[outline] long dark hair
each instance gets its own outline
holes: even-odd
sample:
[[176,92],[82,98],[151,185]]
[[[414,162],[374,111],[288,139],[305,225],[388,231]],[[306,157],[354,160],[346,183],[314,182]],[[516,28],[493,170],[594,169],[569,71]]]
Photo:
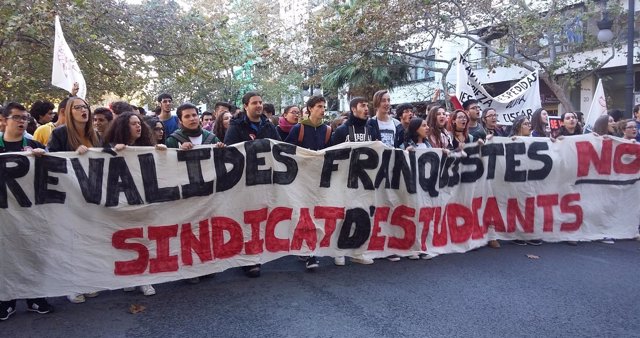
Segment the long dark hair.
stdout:
[[542,121],[542,117],[541,112],[546,109],[541,108],[537,108],[534,112],[531,117],[531,121],[532,134],[534,131],[537,135],[542,136],[548,136],[545,126],[546,126]]
[[[411,141],[415,144],[418,144],[418,140],[419,136],[417,132],[417,131],[421,126],[424,121],[423,119],[418,117],[415,117],[410,120],[409,125],[406,132],[404,136],[405,140],[404,139],[405,147],[408,145],[409,141]],[[424,143],[428,140],[424,139],[423,141]]]
[[[165,144],[167,135],[166,135],[164,123],[157,117],[156,116],[152,116],[144,115],[143,117],[144,121],[149,127],[153,132],[152,134],[156,143],[161,144]],[[163,134],[162,139],[158,141],[155,137],[155,128],[158,122],[159,123],[161,124],[163,129]]]
[[527,116],[525,115],[520,115],[513,121],[510,136],[521,136],[520,134],[521,132],[523,123],[527,120]]
[[[113,145],[118,144],[124,144],[134,146],[154,146],[156,142],[152,134],[150,129],[141,116],[137,113],[130,112],[126,112],[119,115],[113,122],[106,133],[104,143]],[[139,118],[141,123],[141,136],[132,144],[130,144],[131,135],[129,121],[132,116],[135,116]]]
[[429,112],[427,116],[427,124],[429,127],[429,135],[434,137],[429,140],[436,143],[433,145],[438,148],[444,148],[447,146],[442,143],[442,139],[444,135],[446,135],[445,131],[446,127],[446,123],[442,128],[438,124],[438,113],[439,109],[444,108],[444,107],[438,105],[433,107]]
[[213,131],[215,136],[222,141],[223,141],[227,131],[224,127],[224,121],[223,123],[224,115],[227,113],[231,114],[231,118],[233,118],[233,114],[230,112],[223,111],[218,114],[214,123],[214,129]]
[[[566,112],[561,115],[562,125],[559,129],[559,135],[567,136],[578,135],[582,134],[582,128],[578,119],[578,117],[577,113],[573,112]],[[564,123],[564,119],[567,114],[573,114],[576,120],[576,126],[574,132],[575,133],[569,133],[569,131],[565,128]]]

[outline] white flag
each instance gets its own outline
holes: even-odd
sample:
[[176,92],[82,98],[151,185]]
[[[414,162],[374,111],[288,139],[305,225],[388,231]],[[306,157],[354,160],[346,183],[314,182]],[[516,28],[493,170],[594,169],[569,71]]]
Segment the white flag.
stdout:
[[53,85],[71,92],[75,82],[78,82],[79,86],[78,97],[85,99],[87,90],[86,83],[75,58],[64,37],[58,15],[55,18],[55,38],[53,58],[52,77],[51,83]]
[[607,108],[605,95],[602,84],[602,80],[600,79],[597,85],[592,102],[591,103],[589,111],[585,120],[585,124],[584,133],[592,131],[596,120],[601,116],[607,113]]

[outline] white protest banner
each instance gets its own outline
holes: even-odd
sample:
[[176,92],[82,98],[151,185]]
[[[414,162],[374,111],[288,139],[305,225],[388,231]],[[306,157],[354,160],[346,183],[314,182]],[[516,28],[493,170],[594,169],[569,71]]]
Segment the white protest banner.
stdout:
[[434,255],[466,251],[485,245],[489,239],[540,239],[552,242],[570,240],[596,240],[604,238],[632,238],[638,234],[639,208],[614,209],[639,199],[640,146],[617,138],[604,140],[591,134],[565,138],[554,142],[540,138],[494,138],[482,146],[475,144],[465,148],[468,158],[445,157],[439,149],[411,152],[386,148],[379,142],[344,144],[317,152],[270,140],[258,140],[223,148],[201,147],[188,151],[130,147],[115,156],[93,149],[82,156],[73,152],[48,154],[35,159],[26,153],[0,154],[0,299],[52,296],[165,282],[204,275],[239,266],[263,263],[288,255],[349,256],[360,254],[373,258],[424,252]]
[[86,83],[75,58],[64,37],[58,15],[55,18],[55,38],[53,56],[52,78],[51,83],[53,85],[71,92],[75,82],[79,83],[79,89],[77,96],[85,100],[87,91]]
[[541,103],[539,91],[539,79],[537,71],[532,72],[523,78],[509,89],[498,96],[494,97],[488,93],[474,72],[473,68],[463,56],[459,54],[457,69],[457,77],[456,96],[462,104],[469,99],[477,99],[483,111],[492,108],[496,110],[498,118],[497,123],[503,125],[511,125],[517,116],[526,114],[530,118],[534,111],[541,107]]
[[606,99],[601,79],[599,79],[590,107],[589,111],[585,120],[585,125],[584,132],[586,133],[592,131],[596,120],[601,116],[607,114],[607,108]]

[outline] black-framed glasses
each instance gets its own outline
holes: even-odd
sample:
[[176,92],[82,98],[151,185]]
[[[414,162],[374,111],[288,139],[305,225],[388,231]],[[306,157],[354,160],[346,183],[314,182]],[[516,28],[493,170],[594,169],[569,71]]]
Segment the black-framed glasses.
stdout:
[[9,118],[17,122],[26,122],[30,121],[30,116],[20,115],[12,115],[7,118]]
[[89,107],[85,105],[75,105],[71,107],[74,108],[72,109],[78,110],[87,109],[88,111]]

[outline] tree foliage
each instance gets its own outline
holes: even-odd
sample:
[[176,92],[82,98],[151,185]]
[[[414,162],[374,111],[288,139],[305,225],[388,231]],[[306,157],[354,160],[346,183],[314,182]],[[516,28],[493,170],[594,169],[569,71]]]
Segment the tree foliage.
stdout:
[[[162,92],[170,92],[178,102],[189,100],[195,103],[213,104],[217,100],[236,101],[252,83],[263,81],[252,76],[241,76],[243,67],[253,73],[254,64],[260,63],[271,69],[289,69],[275,66],[280,62],[286,64],[272,49],[283,41],[275,39],[277,25],[268,2],[254,1],[202,0],[190,2],[188,7],[173,0],[147,0],[137,4],[121,0],[63,0],[59,1],[35,0],[4,0],[0,6],[0,72],[2,76],[0,100],[16,100],[27,103],[40,99],[54,99],[66,96],[64,91],[50,84],[54,38],[54,16],[59,15],[65,37],[78,62],[87,83],[89,102],[99,102],[104,95],[111,94],[152,104],[156,95]],[[266,80],[272,80],[280,74],[271,73]]]
[[[603,66],[613,57],[619,45],[616,39],[605,46],[595,40],[595,21],[600,15],[600,9],[590,2],[581,3],[569,0],[531,1],[518,0],[497,2],[488,0],[413,0],[363,1],[355,0],[346,5],[329,6],[324,13],[309,20],[306,31],[313,32],[312,60],[321,65],[319,76],[327,76],[350,66],[362,67],[356,60],[362,60],[372,55],[385,55],[399,57],[409,69],[424,64],[424,60],[430,61],[430,71],[446,74],[451,68],[453,59],[440,59],[420,53],[426,50],[445,48],[454,48],[464,54],[473,49],[483,50],[484,67],[492,70],[501,67],[517,66],[531,70],[539,69],[542,78],[569,111],[573,108],[565,90]],[[568,43],[568,27],[579,18],[576,28],[580,34],[579,42]],[[605,47],[601,55],[586,58],[582,52]],[[609,11],[614,18],[621,10],[615,6],[610,6]],[[440,85],[446,89],[446,82]],[[614,26],[616,34],[619,28]]]

